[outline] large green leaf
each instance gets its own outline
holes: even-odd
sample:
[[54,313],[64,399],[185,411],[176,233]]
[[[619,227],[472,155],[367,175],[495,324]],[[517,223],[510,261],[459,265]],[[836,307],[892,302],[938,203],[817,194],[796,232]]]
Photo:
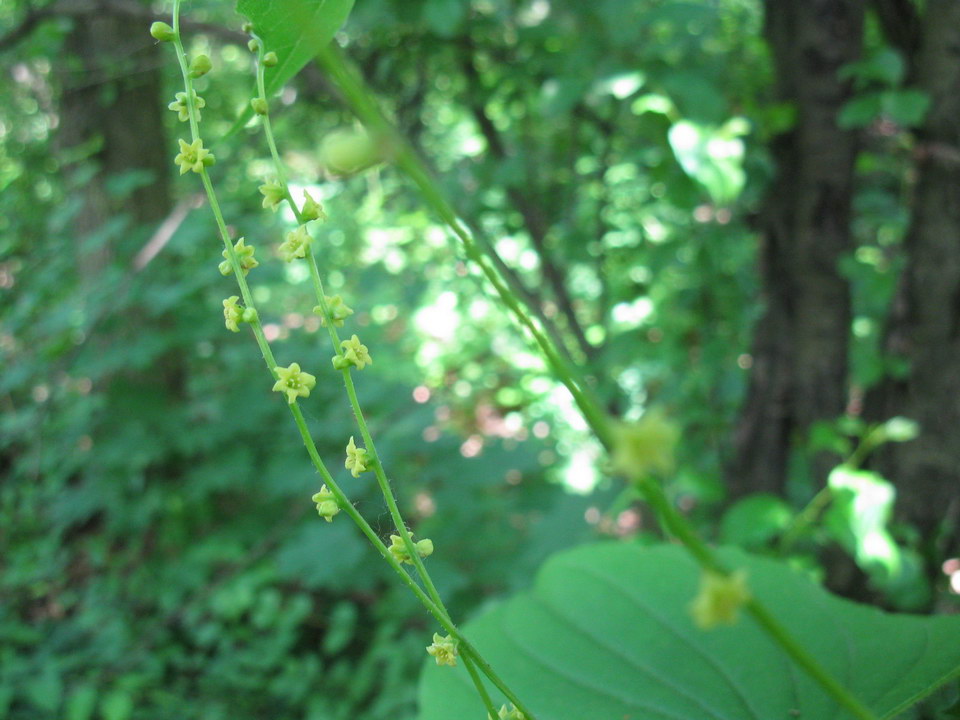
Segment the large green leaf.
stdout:
[[[684,552],[676,546],[645,547],[611,542],[580,547],[554,556],[541,570],[533,587],[466,625],[465,631],[540,720],[687,720],[712,718],[718,720],[824,720],[847,717],[824,692],[786,658],[750,618],[743,617],[737,625],[708,631],[697,630],[687,609],[698,588],[699,570]],[[726,549],[721,554],[734,567],[746,569],[751,589],[839,681],[882,717],[893,716],[960,672],[960,618],[893,615],[833,597],[785,565]],[[419,720],[483,718],[483,710],[462,667],[438,667],[428,661],[421,678]]]
[[248,18],[253,25],[256,33],[263,39],[266,50],[276,52],[279,60],[276,66],[265,69],[265,83],[268,96],[277,90],[309,62],[331,39],[346,19],[353,5],[353,0],[237,0],[237,12]]

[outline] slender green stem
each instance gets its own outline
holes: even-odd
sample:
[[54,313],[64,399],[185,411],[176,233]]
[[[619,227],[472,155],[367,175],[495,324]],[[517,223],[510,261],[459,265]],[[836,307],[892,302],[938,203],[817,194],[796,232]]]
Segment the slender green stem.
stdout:
[[790,656],[798,665],[817,681],[828,694],[857,718],[861,720],[879,720],[877,716],[828,673],[822,666],[780,623],[767,608],[753,598],[747,602],[746,609],[757,622]]
[[317,57],[342,91],[345,98],[355,113],[371,132],[388,140],[395,164],[413,180],[427,203],[461,242],[468,257],[475,262],[522,326],[532,335],[552,370],[566,387],[602,442],[607,446],[612,439],[607,418],[583,381],[577,378],[572,367],[555,347],[547,334],[533,319],[514,292],[501,277],[455,212],[418,156],[381,113],[377,105],[359,77],[349,68],[336,48],[330,44]]
[[[588,391],[586,383],[553,346],[550,339],[533,321],[509,286],[505,283],[477,245],[419,158],[381,112],[374,98],[363,82],[347,64],[338,49],[331,45],[319,53],[318,59],[341,90],[348,104],[370,131],[388,139],[393,147],[393,162],[413,180],[424,199],[462,243],[469,258],[475,262],[523,327],[530,332],[551,368],[572,394],[586,421],[608,452],[614,444],[610,421]],[[774,617],[755,599],[750,605],[751,611],[764,629],[814,680],[840,704],[865,720],[874,716],[867,710],[822,668],[782,626],[770,623]],[[726,575],[731,573],[698,535],[691,525],[669,502],[659,485],[651,481],[641,483],[640,488],[646,500],[657,512],[665,528],[677,538],[703,568]]]

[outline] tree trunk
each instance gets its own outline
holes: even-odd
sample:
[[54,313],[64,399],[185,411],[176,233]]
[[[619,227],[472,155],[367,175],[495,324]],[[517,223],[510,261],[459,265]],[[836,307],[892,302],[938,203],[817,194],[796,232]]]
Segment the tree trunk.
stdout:
[[[860,57],[864,13],[863,0],[766,0],[765,35],[773,53],[778,101],[793,103],[797,112],[795,126],[773,142],[772,153],[777,165],[777,177],[769,191],[762,213],[761,283],[765,310],[755,332],[752,371],[748,393],[735,433],[735,457],[729,469],[729,488],[734,496],[759,491],[783,493],[791,448],[815,420],[836,418],[845,409],[847,388],[847,354],[851,315],[848,283],[839,272],[838,261],[850,248],[850,216],[854,163],[857,146],[855,135],[836,126],[837,113],[851,94],[846,83],[838,79],[838,69]],[[814,465],[817,476],[824,475],[827,467]]]
[[927,548],[931,557],[943,559],[947,553],[960,551],[960,337],[960,4],[954,0],[928,0],[920,25],[920,36],[912,63],[915,85],[931,97],[930,111],[918,134],[915,194],[911,222],[905,242],[907,262],[888,328],[887,349],[906,358],[910,367],[905,379],[889,379],[867,398],[867,412],[877,420],[902,414],[921,423],[921,435],[916,441],[884,447],[874,464],[898,487],[897,511],[901,517],[918,527],[931,544]]

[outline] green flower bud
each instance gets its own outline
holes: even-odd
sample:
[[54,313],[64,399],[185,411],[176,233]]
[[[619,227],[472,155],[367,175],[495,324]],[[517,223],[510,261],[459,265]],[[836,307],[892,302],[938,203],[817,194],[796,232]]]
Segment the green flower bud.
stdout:
[[305,200],[301,211],[301,215],[304,221],[321,220],[326,220],[326,215],[322,208],[321,204],[314,200],[308,192],[304,191]]
[[253,30],[253,24],[248,21],[241,24],[241,31],[247,34],[251,33]]
[[359,474],[368,470],[370,461],[366,448],[358,448],[352,435],[346,448],[346,459],[344,465],[351,473],[355,478],[359,477]]
[[258,313],[255,308],[249,307],[244,308],[241,316],[241,321],[245,323],[252,324],[257,322],[259,318]]
[[252,52],[258,52],[260,48],[260,43],[258,39],[254,38],[247,42],[248,49]]
[[[414,564],[403,539],[397,535],[390,535],[391,544],[388,548],[389,552],[398,562],[408,564]],[[428,539],[424,539],[413,544],[419,557],[424,558],[432,554],[434,550],[434,546],[432,540]]]
[[234,295],[223,300],[223,311],[226,328],[232,332],[239,332],[238,322],[242,322],[242,316],[245,311],[238,306],[239,296]]
[[150,35],[157,40],[163,42],[170,42],[174,40],[176,36],[172,27],[164,22],[157,21],[151,24],[150,29]]
[[312,496],[312,500],[316,503],[318,514],[328,522],[331,522],[334,516],[338,514],[341,510],[332,491],[329,490],[325,483],[320,491]]
[[268,67],[272,67],[276,66],[278,62],[278,58],[276,52],[270,51],[264,55],[263,60],[264,66]]
[[210,58],[205,54],[198,54],[191,62],[189,69],[189,73],[192,78],[198,78],[208,73],[212,68],[212,64]]
[[250,104],[255,113],[259,115],[268,115],[268,105],[267,101],[262,98],[257,97],[251,99]]

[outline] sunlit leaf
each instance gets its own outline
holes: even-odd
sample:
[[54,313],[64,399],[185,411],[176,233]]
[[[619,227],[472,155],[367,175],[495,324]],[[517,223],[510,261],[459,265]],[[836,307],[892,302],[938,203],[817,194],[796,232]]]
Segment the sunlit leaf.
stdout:
[[[835,702],[785,657],[752,620],[743,617],[737,625],[704,632],[695,628],[687,609],[698,588],[699,570],[680,547],[672,546],[647,547],[613,542],[585,546],[554,556],[539,573],[534,587],[464,626],[465,632],[536,715],[553,720],[581,720],[585,718],[631,718],[635,720],[818,718],[839,717]],[[827,669],[881,717],[892,717],[960,672],[960,618],[893,615],[838,599],[782,564],[729,550],[722,553],[731,566],[746,569],[750,588]],[[421,679],[419,720],[442,720],[482,716],[482,709],[464,669],[440,668],[427,661]]]

